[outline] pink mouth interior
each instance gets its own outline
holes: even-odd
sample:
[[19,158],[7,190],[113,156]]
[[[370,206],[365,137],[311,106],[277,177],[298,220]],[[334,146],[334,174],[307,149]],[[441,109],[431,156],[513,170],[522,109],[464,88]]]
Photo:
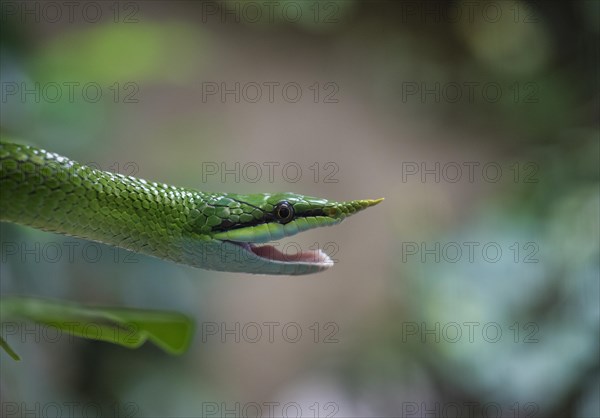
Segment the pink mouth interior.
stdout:
[[273,246],[271,245],[265,245],[257,246],[249,244],[247,249],[254,253],[259,257],[275,261],[286,262],[297,262],[315,264],[325,265],[329,266],[334,264],[330,257],[325,252],[320,249],[314,250],[307,250],[299,252],[292,252],[286,253],[282,252]]

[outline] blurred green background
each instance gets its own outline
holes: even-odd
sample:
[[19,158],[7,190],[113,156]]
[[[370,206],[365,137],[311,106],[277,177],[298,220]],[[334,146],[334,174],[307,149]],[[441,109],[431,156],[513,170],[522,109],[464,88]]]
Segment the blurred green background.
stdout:
[[287,1],[1,2],[2,133],[102,169],[197,189],[243,193],[289,191],[340,200],[386,197],[386,202],[335,227],[311,232],[281,244],[324,247],[338,263],[329,271],[308,277],[272,277],[204,271],[10,224],[1,224],[1,295],[19,294],[55,298],[84,303],[179,311],[196,319],[194,341],[184,356],[171,357],[149,343],[137,350],[56,335],[33,324],[5,337],[24,360],[18,363],[0,352],[2,416],[58,416],[196,417],[200,416],[413,417],[600,417],[599,125],[598,56],[599,1],[542,2]]

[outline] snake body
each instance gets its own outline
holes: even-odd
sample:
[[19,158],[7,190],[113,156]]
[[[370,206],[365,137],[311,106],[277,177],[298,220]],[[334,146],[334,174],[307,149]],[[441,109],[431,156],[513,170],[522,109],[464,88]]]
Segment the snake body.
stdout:
[[205,192],[148,181],[134,177],[102,171],[80,164],[60,155],[31,146],[0,141],[0,220],[26,225],[43,230],[92,240],[179,263],[212,270],[266,274],[307,274],[324,270],[334,264],[322,250],[284,254],[271,244],[259,245],[317,227],[337,224],[351,214],[378,203],[383,199],[337,202],[291,193],[234,194]]

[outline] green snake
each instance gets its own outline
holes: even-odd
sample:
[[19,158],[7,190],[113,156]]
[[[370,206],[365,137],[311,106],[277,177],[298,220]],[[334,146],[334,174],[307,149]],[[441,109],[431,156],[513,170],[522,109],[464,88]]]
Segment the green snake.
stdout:
[[288,254],[279,250],[272,242],[310,229],[337,224],[347,217],[384,200],[359,200],[338,202],[291,193],[238,194],[205,192],[153,182],[129,176],[102,171],[80,164],[60,155],[31,146],[0,141],[0,220],[17,223],[44,230],[95,241],[183,264],[211,270],[265,274],[299,275],[319,272],[332,266],[334,261],[321,249],[300,251]]

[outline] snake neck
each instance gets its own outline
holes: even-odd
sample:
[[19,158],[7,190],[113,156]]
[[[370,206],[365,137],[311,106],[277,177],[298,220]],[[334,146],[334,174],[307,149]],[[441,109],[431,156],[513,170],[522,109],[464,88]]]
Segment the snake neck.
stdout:
[[23,145],[0,143],[0,220],[19,223],[44,230],[96,241],[159,257],[168,258],[187,263],[198,257],[197,248],[188,248],[190,242],[206,243],[209,239],[210,226],[200,225],[194,217],[198,212],[197,208],[205,206],[208,199],[215,198],[218,194],[204,193],[98,170],[82,165],[53,153]]

